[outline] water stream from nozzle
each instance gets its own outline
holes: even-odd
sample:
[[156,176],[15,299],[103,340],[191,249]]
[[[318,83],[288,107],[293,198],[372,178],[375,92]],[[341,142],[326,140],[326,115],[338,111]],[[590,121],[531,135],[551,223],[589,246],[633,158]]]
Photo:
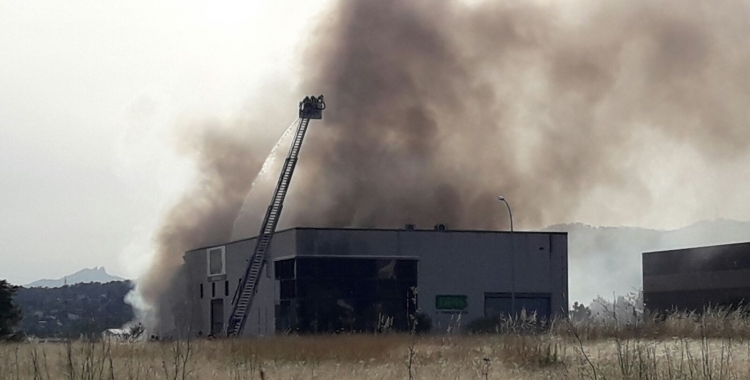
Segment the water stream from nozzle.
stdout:
[[252,183],[249,192],[251,192],[257,181],[262,175],[266,173],[271,164],[275,161],[277,151],[284,141],[286,137],[290,135],[297,123],[298,118],[294,120],[288,127],[274,146],[267,157],[258,173]]
[[255,177],[249,189],[242,206],[233,223],[232,232],[232,240],[236,239],[237,227],[237,222],[246,215],[250,208],[248,203],[259,179],[263,178],[271,166],[275,163],[278,150],[282,146],[289,135],[294,131],[299,119],[295,119],[284,132],[277,142],[273,147]]

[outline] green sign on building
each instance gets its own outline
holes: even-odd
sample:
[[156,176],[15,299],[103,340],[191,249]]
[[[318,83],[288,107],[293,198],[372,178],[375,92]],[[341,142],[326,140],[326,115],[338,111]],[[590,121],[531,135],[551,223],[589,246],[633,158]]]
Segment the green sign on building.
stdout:
[[463,295],[436,295],[436,309],[441,310],[462,310],[466,309],[468,305],[467,300],[467,296]]

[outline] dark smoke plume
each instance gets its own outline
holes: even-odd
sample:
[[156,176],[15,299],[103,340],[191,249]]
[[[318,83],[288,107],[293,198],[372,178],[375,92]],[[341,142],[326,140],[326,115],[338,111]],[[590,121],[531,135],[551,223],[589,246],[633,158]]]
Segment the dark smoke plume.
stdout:
[[151,267],[138,281],[137,290],[144,303],[152,307],[143,318],[149,327],[158,331],[171,333],[184,327],[175,325],[173,312],[187,313],[186,306],[184,274],[178,271],[182,264],[184,251],[207,245],[225,242],[230,238],[232,226],[251,184],[254,175],[260,167],[260,161],[253,153],[252,146],[244,128],[227,128],[216,121],[203,123],[194,128],[188,128],[177,142],[179,151],[192,158],[196,165],[197,172],[194,184],[167,213],[154,237],[155,255]]
[[493,201],[500,192],[513,202],[517,224],[528,228],[569,220],[569,214],[595,189],[641,194],[648,204],[648,191],[629,159],[638,155],[642,145],[659,144],[659,138],[691,145],[708,160],[728,160],[746,152],[750,138],[748,123],[750,95],[750,53],[744,38],[750,33],[750,2],[724,1],[721,6],[699,1],[654,1],[580,2],[541,3],[493,1],[471,6],[451,1],[338,1],[311,42],[304,62],[313,64],[303,88],[325,95],[329,105],[322,126],[311,131],[290,196],[298,197],[290,225],[397,227],[409,222],[428,227],[441,222],[460,228],[497,228],[508,221]]

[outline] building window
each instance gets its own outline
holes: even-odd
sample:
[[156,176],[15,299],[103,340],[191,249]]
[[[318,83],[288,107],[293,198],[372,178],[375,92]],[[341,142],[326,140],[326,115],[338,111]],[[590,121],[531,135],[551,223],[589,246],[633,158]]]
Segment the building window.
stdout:
[[225,247],[221,246],[207,249],[207,272],[208,276],[217,276],[226,274],[226,266]]
[[291,299],[295,298],[296,294],[296,289],[295,280],[281,280],[279,288],[280,290],[280,299],[284,300]]
[[225,284],[225,296],[229,296],[229,284],[228,280],[226,280],[224,286]]
[[416,259],[325,257],[298,257],[291,260],[275,261],[275,273],[278,280],[276,284],[279,293],[279,305],[276,311],[276,327],[278,331],[317,332],[340,331],[378,331],[381,327],[381,318],[386,317],[392,318],[392,329],[397,330],[407,330],[409,325],[409,316],[416,312],[417,307],[412,300],[414,296],[413,290],[417,285],[418,263]]
[[295,277],[295,259],[288,259],[286,260],[275,261],[275,269],[274,271],[276,280],[277,279],[283,280],[292,279]]
[[212,297],[216,297],[216,283],[214,282],[210,285],[212,285]]
[[202,283],[201,283],[199,287],[200,289],[200,298],[203,299],[204,297],[204,287]]

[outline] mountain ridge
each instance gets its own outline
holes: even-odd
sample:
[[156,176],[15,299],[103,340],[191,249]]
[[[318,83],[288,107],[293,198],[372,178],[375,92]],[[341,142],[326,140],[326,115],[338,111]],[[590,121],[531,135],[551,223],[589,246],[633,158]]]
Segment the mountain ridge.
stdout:
[[127,280],[119,276],[108,274],[104,266],[100,267],[84,268],[70,275],[55,279],[41,279],[23,286],[27,288],[57,288],[67,285],[71,285],[83,283],[106,283]]

